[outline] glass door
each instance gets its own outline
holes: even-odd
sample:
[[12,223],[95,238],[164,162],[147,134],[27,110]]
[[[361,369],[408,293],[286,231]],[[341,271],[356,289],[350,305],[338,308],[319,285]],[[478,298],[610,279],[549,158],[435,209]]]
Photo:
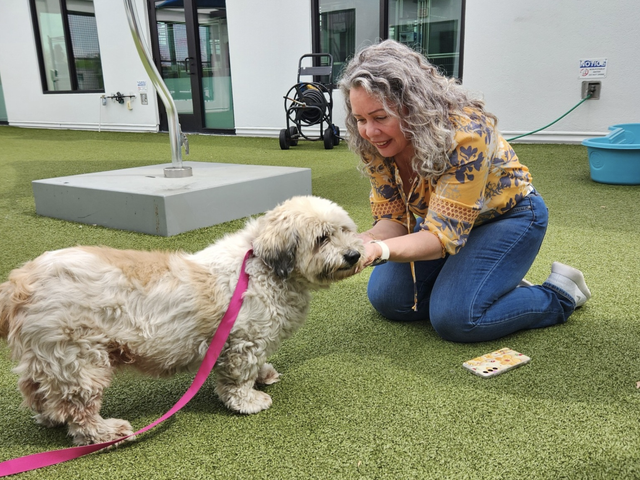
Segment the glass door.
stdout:
[[229,46],[226,15],[226,9],[206,7],[200,5],[212,2],[204,0],[198,0],[198,19],[200,43],[202,78],[201,86],[204,103],[204,112],[205,128],[218,129],[234,129],[233,102],[231,80],[231,72],[229,60]]
[[[153,31],[154,57],[159,70],[174,100],[182,129],[187,132],[209,130],[234,130],[234,121],[229,60],[225,0],[149,0],[150,24],[157,26]],[[161,129],[167,130],[166,115],[162,107]]]

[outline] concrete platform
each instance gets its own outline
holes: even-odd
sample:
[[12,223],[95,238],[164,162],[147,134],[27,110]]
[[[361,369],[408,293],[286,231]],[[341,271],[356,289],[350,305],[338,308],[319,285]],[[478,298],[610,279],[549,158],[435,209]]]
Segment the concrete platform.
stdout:
[[311,169],[302,168],[192,162],[183,162],[183,166],[191,166],[194,176],[182,178],[164,178],[164,169],[172,164],[165,164],[39,180],[32,182],[37,214],[65,220],[163,236],[169,236],[264,212],[292,196],[311,194]]

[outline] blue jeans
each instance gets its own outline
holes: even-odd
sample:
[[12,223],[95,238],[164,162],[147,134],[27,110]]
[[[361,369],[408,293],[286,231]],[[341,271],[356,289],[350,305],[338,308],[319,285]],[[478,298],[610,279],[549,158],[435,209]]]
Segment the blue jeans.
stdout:
[[530,268],[541,246],[548,223],[548,210],[541,196],[534,190],[508,212],[487,223],[473,228],[466,244],[458,253],[438,260],[415,262],[418,297],[417,311],[412,311],[414,287],[409,263],[388,262],[373,269],[368,286],[369,300],[377,311],[386,318],[398,321],[428,320],[439,335],[446,340],[457,342],[476,342],[493,340],[524,329],[541,328],[565,322],[575,309],[573,301],[544,286],[517,287]]

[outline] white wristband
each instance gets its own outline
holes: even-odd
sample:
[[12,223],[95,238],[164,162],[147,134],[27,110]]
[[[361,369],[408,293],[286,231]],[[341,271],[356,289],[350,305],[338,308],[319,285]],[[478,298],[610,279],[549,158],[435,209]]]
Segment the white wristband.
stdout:
[[380,245],[382,252],[381,256],[378,258],[382,261],[386,261],[388,260],[390,256],[390,252],[389,248],[383,241],[379,240],[373,240],[369,243],[375,243],[379,245]]

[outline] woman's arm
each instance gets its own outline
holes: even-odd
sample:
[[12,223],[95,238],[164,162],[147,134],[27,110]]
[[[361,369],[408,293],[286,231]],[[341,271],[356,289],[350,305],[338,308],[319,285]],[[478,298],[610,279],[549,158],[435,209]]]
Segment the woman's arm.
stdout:
[[366,243],[367,243],[373,240],[384,240],[408,234],[407,233],[407,228],[397,222],[389,220],[383,219],[375,224],[372,228],[359,234],[360,238]]
[[442,257],[442,245],[435,235],[425,230],[407,234],[405,227],[395,222],[387,220],[381,220],[371,229],[359,235],[365,243],[365,259],[362,265],[364,267],[368,266],[382,255],[382,247],[376,243],[371,243],[372,240],[382,240],[388,246],[390,253],[389,261],[406,262],[438,259]]

